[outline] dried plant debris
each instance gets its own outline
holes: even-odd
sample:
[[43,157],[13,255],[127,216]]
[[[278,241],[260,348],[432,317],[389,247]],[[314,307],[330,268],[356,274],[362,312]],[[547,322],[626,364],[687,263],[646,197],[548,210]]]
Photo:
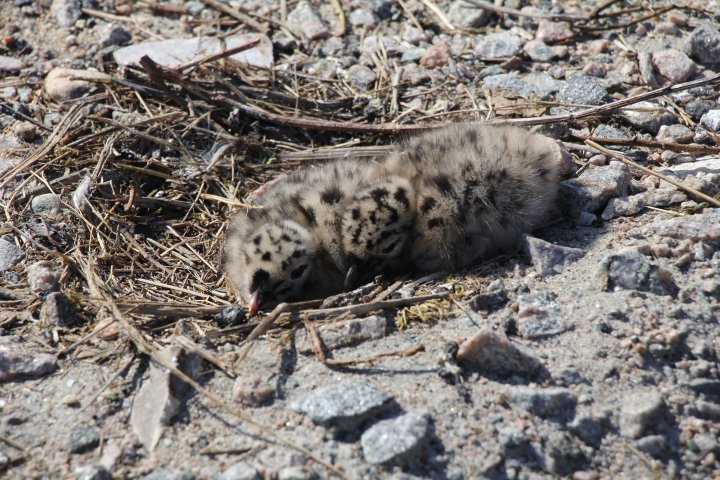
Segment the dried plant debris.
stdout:
[[[353,1],[51,1],[0,2],[0,133],[0,474],[9,477],[337,478],[444,477],[711,478],[720,468],[720,373],[718,369],[720,298],[720,8],[716,2],[567,2],[455,0]],[[415,260],[473,258],[469,262],[443,263],[422,274],[412,268],[368,270],[339,295],[305,292],[307,300],[256,313],[227,282],[223,246],[234,215],[260,216],[262,200],[303,169],[376,162],[405,145],[414,153],[423,132],[459,122],[503,123],[525,128],[513,148],[527,148],[536,133],[554,138],[548,145],[561,160],[558,200],[522,242],[510,245],[494,231],[481,235],[509,248],[497,255],[454,235],[455,227],[506,228],[482,208],[526,190],[499,182],[487,191],[469,181],[437,183],[441,199],[488,201],[444,216],[431,206],[411,218],[443,222],[441,241],[412,253]],[[467,153],[458,140],[452,153],[423,164],[419,176],[402,167],[377,179],[396,189],[396,176],[426,180]],[[333,293],[342,291],[348,272],[316,271]],[[501,143],[484,159],[515,155]],[[368,185],[345,182],[342,196]]]

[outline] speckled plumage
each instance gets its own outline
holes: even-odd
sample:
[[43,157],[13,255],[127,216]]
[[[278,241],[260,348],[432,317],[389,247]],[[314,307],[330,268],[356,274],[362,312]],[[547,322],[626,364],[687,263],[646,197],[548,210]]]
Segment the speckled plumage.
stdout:
[[301,168],[291,174],[276,179],[256,196],[254,203],[262,207],[241,212],[231,222],[226,238],[224,256],[228,277],[240,296],[249,301],[254,291],[261,291],[265,307],[281,301],[303,298],[317,298],[338,292],[343,284],[345,272],[341,271],[342,259],[339,235],[341,208],[361,185],[366,183],[374,168],[370,161],[362,161],[338,161]]
[[262,292],[265,306],[284,300],[320,297],[340,291],[346,279],[367,279],[379,273],[397,273],[416,270],[430,271],[461,268],[493,253],[514,246],[522,233],[528,232],[542,224],[556,197],[562,160],[558,145],[551,139],[516,128],[468,124],[459,124],[412,137],[390,149],[388,155],[372,160],[343,160],[302,168],[271,183],[258,194],[255,202],[264,207],[239,214],[233,221],[227,236],[225,254],[228,276],[242,296],[248,299],[256,292]]
[[[558,145],[549,138],[514,127],[459,124],[412,137],[399,145],[380,166],[382,173],[375,172],[378,177],[387,179],[386,189],[390,191],[409,190],[409,211],[397,211],[398,221],[386,223],[374,221],[370,215],[358,216],[343,229],[352,230],[353,225],[375,225],[374,238],[393,235],[399,243],[405,239],[405,249],[395,258],[379,255],[370,248],[354,247],[366,254],[360,261],[366,278],[379,270],[422,270],[429,271],[460,268],[490,254],[514,246],[522,233],[530,231],[542,224],[556,197],[562,160]],[[346,235],[342,239],[346,244],[354,240]],[[353,211],[355,205],[349,204],[347,211]]]

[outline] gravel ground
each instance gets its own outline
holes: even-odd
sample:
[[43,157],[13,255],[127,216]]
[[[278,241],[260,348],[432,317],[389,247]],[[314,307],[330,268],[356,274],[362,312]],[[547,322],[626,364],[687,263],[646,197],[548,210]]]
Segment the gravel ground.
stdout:
[[[0,3],[0,194],[4,213],[0,236],[0,474],[7,478],[280,479],[347,478],[574,478],[720,478],[720,207],[720,107],[717,82],[702,82],[720,73],[720,2],[674,3],[501,1],[491,5],[475,1],[193,1],[162,4],[116,0],[18,0]],[[278,174],[321,156],[306,147],[353,148],[388,144],[390,136],[348,129],[348,124],[416,125],[458,120],[517,119],[573,113],[661,87],[696,80],[699,84],[584,120],[567,119],[541,127],[570,151],[578,171],[563,182],[553,223],[523,239],[521,248],[469,269],[426,278],[383,279],[338,301],[358,304],[384,290],[407,306],[309,323],[282,324],[254,343],[246,358],[242,334],[217,333],[238,315],[211,316],[232,302],[217,266],[224,222],[239,199]],[[274,118],[210,113],[211,97],[199,102],[192,92],[149,81],[137,64],[144,53],[169,68],[257,39],[257,45],[234,56],[247,67],[203,67],[198,85],[213,89],[234,81],[236,99],[284,116],[343,123],[339,130],[297,127]],[[140,302],[190,303],[191,314],[147,313]],[[682,188],[612,158],[618,154],[684,183]],[[168,373],[171,365],[199,383],[192,387]],[[167,113],[171,102],[182,104],[183,123]],[[609,149],[607,153],[582,144],[590,136]],[[413,297],[431,294],[437,298],[413,304]]]

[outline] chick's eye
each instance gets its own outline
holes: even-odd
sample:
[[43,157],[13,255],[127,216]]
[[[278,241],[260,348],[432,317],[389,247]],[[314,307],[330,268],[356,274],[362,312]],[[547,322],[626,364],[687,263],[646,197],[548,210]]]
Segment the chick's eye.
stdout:
[[300,278],[308,267],[308,265],[301,265],[292,271],[290,275],[291,279],[296,279]]
[[396,240],[391,243],[382,250],[382,253],[386,254],[392,252],[397,246],[399,240],[396,239]]
[[254,291],[259,289],[265,285],[269,281],[270,275],[268,271],[262,269],[255,271],[252,277],[251,286],[251,290]]

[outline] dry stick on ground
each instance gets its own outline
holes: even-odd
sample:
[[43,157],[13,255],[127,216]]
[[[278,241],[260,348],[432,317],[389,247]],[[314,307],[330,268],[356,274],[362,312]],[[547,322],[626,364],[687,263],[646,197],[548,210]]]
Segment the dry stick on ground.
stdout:
[[[240,114],[259,120],[289,127],[312,130],[339,131],[354,133],[396,133],[404,131],[417,131],[443,127],[453,124],[449,122],[421,125],[401,125],[389,123],[375,124],[363,124],[348,122],[336,122],[306,117],[292,117],[272,113],[254,106],[247,105],[219,94],[211,100],[218,105],[236,108]],[[567,122],[589,117],[606,115],[621,107],[677,92],[701,86],[720,83],[720,74],[709,78],[696,80],[679,84],[673,84],[644,93],[574,113],[550,116],[496,120],[483,122],[489,124],[506,124],[524,126],[540,125]]]
[[474,5],[482,9],[499,13],[516,16],[551,20],[558,21],[569,21],[573,22],[578,21],[587,21],[591,17],[557,14],[551,14],[537,13],[523,12],[519,10],[507,7],[497,6],[482,0],[466,0],[466,2]]
[[[136,358],[134,354],[131,354],[129,359],[114,373],[110,377],[102,386],[82,407],[76,414],[77,418],[83,412],[99,398],[101,394],[107,390],[113,382],[129,368],[132,364]],[[108,325],[111,324],[109,321]]]
[[[248,11],[240,8],[235,9],[217,0],[200,0],[205,4],[249,26],[262,33],[267,33],[268,28],[253,19]],[[267,21],[267,18],[263,17],[262,19]]]
[[260,39],[256,38],[236,47],[227,49],[221,52],[188,62],[175,68],[178,72],[182,72],[188,69],[191,69],[205,63],[212,62],[226,57],[231,56],[254,47],[260,43]]
[[691,195],[703,200],[720,208],[720,201],[701,192],[687,185],[668,176],[636,163],[620,154],[605,148],[591,140],[586,140],[585,143],[606,155],[622,162],[634,168],[639,169],[649,174],[657,177],[667,182],[672,184]]
[[[51,152],[60,142],[71,127],[75,126],[82,115],[82,105],[78,104],[74,104],[61,120],[53,131],[46,140],[41,147],[40,147],[27,158],[15,166],[4,171],[0,176],[0,190],[18,174],[28,168],[37,161],[43,158]],[[9,214],[7,211],[8,219],[10,221]]]
[[275,440],[280,444],[294,449],[306,455],[319,464],[324,466],[340,477],[347,478],[339,468],[324,460],[308,449],[288,440],[282,439],[271,427],[265,426],[201,385],[188,375],[177,368],[171,361],[156,353],[156,348],[148,341],[142,335],[128,320],[119,309],[113,298],[101,285],[101,281],[92,268],[90,260],[78,259],[79,262],[83,262],[83,272],[91,294],[100,299],[120,326],[123,333],[135,346],[138,351],[150,357],[155,362],[168,370],[177,377],[191,386],[200,394],[213,402],[227,412],[235,416],[244,422],[256,428],[264,434]]
[[574,137],[584,141],[589,140],[600,143],[606,144],[636,146],[684,152],[710,154],[720,154],[720,147],[697,144],[664,143],[658,141],[641,139],[636,137],[628,139],[589,137],[576,134],[570,134]]
[[405,357],[412,356],[420,352],[425,351],[424,345],[417,345],[417,346],[402,350],[382,352],[364,358],[356,359],[327,359],[323,360],[323,363],[335,366],[343,366],[361,363],[371,363],[381,358],[391,356],[396,356]]
[[[326,318],[346,313],[358,315],[368,313],[372,311],[404,306],[445,297],[450,292],[442,292],[444,293],[432,294],[423,296],[371,302],[341,307],[300,311],[304,318],[311,320]],[[292,313],[296,311],[301,310],[300,305],[307,303],[313,303],[318,304],[319,300],[310,302],[301,302],[293,304],[283,303],[279,304],[271,313],[268,317],[264,318],[261,322],[251,333],[246,340],[246,345],[238,357],[238,361],[242,361],[247,355],[252,347],[254,340],[265,332],[272,326],[275,321],[281,317],[286,320],[289,320]]]

